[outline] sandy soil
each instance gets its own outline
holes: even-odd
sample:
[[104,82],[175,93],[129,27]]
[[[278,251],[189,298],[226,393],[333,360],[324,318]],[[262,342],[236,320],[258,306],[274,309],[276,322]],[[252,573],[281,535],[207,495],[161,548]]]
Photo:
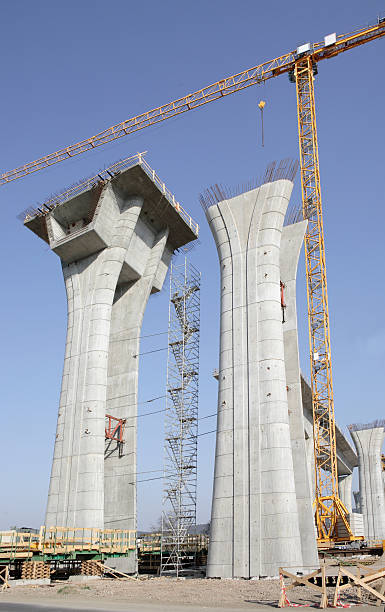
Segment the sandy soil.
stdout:
[[157,578],[152,578],[147,580],[127,581],[118,581],[110,579],[95,580],[88,583],[76,584],[56,583],[51,586],[22,586],[9,589],[4,593],[0,594],[0,601],[20,601],[26,599],[30,602],[48,602],[53,599],[57,600],[76,601],[80,599],[91,606],[96,600],[100,603],[103,599],[107,605],[110,600],[132,603],[145,603],[194,606],[240,608],[255,607],[256,603],[277,605],[279,594],[279,585],[278,580],[255,581],[233,580],[220,580]]
[[[218,580],[162,578],[164,577],[125,581],[120,581],[109,579],[98,579],[88,583],[70,584],[63,582],[54,583],[49,586],[21,586],[12,588],[0,594],[0,602],[22,601],[31,603],[54,604],[63,603],[75,605],[80,602],[84,606],[93,607],[95,603],[108,608],[110,602],[132,604],[151,604],[175,606],[188,606],[212,608],[244,609],[265,606],[267,608],[276,607],[280,596],[279,580]],[[305,587],[297,587],[289,593],[290,602],[315,606],[319,603],[319,594]],[[344,594],[344,601],[355,601],[355,599]],[[335,591],[331,588],[329,592],[331,602]]]
[[[16,586],[0,593],[0,602],[22,602],[81,607],[101,607],[112,610],[111,604],[123,610],[125,604],[140,604],[156,608],[160,606],[176,606],[235,609],[260,608],[270,609],[277,606],[281,592],[279,579],[251,580],[180,579],[161,577],[141,576],[134,580],[97,579],[84,583],[69,583],[65,581],[58,581],[46,586]],[[287,592],[290,602],[317,608],[321,599],[319,593],[305,586],[299,586]],[[374,559],[362,557],[355,559],[351,558],[350,563],[354,566],[356,561],[367,562],[371,569],[384,566],[385,555],[372,566]],[[354,588],[343,592],[342,603],[358,603]],[[338,559],[326,560],[326,573],[333,575],[338,574]],[[363,593],[363,603],[373,605],[374,601],[369,594]],[[334,595],[334,588],[330,587],[328,591],[328,597],[331,605]],[[350,567],[351,572],[355,573],[355,567]],[[345,565],[347,560],[341,560]]]

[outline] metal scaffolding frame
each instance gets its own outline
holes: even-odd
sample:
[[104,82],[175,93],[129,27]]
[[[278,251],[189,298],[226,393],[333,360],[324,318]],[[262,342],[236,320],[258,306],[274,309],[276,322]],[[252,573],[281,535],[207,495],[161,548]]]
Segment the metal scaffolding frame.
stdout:
[[194,561],[189,554],[187,539],[190,528],[196,525],[197,460],[198,414],[200,317],[200,287],[201,273],[185,258],[183,264],[178,265],[172,264],[170,272],[170,288],[167,377],[167,393],[165,417],[164,471],[161,558],[161,572],[179,575]]

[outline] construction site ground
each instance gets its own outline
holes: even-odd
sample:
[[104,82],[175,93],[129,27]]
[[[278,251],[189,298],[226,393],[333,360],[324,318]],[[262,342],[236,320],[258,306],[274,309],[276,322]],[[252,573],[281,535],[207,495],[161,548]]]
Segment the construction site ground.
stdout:
[[[222,580],[195,578],[180,579],[163,577],[140,576],[137,580],[119,580],[104,578],[98,578],[82,583],[70,583],[66,581],[57,581],[45,586],[33,585],[12,587],[0,593],[0,610],[17,610],[16,606],[3,607],[7,604],[34,604],[34,610],[42,609],[69,608],[95,610],[131,610],[154,611],[189,609],[190,611],[206,609],[241,610],[270,609],[277,606],[280,595],[280,584],[278,579],[252,580]],[[320,598],[318,593],[304,586],[299,586],[288,593],[291,602],[308,607],[318,608]],[[342,604],[356,603],[355,610],[365,609],[376,603],[363,594],[363,604],[358,604],[354,589],[350,589],[343,594]],[[338,573],[338,566],[331,559],[328,563],[328,574]],[[327,591],[331,606],[333,600],[334,588],[330,587]]]

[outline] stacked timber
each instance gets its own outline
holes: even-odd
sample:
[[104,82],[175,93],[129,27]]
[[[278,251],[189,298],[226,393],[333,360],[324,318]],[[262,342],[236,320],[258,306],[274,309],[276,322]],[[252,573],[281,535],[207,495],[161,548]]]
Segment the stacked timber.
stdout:
[[42,561],[26,561],[21,564],[21,578],[27,580],[39,579],[43,579],[50,578],[50,564]]
[[88,560],[86,561],[82,561],[81,564],[81,572],[80,570],[81,575],[96,576],[102,576],[103,574],[103,567],[99,561]]

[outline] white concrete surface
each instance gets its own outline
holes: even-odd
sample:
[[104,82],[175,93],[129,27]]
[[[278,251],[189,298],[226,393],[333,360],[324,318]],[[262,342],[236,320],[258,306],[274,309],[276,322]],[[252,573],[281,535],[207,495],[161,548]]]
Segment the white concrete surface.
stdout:
[[341,500],[350,514],[353,512],[352,507],[352,486],[353,474],[342,475],[344,476],[339,476],[338,484],[339,496]]
[[209,207],[206,214],[218,249],[221,274],[220,352],[217,433],[210,544],[207,576],[221,578],[272,576],[277,575],[279,566],[302,568],[302,556],[289,421],[280,294],[280,244],[284,217],[292,189],[292,182],[279,180]]
[[[358,458],[352,446],[336,422],[336,435],[337,467],[340,486],[339,487],[339,493],[349,512],[351,507],[351,495],[349,504],[349,489],[354,468],[358,466]],[[301,384],[306,446],[308,463],[308,469],[312,491],[312,499],[314,499],[315,491],[315,471],[314,450],[313,427],[312,396],[311,389],[309,384],[301,374]],[[346,479],[346,484],[342,483],[344,479]]]
[[284,300],[285,304],[283,329],[286,381],[290,431],[299,522],[303,565],[310,572],[312,568],[317,569],[319,566],[313,506],[313,493],[311,483],[312,475],[309,468],[314,462],[314,454],[313,443],[310,447],[306,444],[305,435],[305,427],[301,386],[298,339],[296,299],[296,282],[298,261],[306,230],[307,221],[302,222],[287,226],[283,228],[280,253],[280,278],[284,285]]
[[385,434],[384,427],[373,427],[360,430],[351,430],[351,434],[357,451],[359,463],[359,485],[361,506],[361,510],[364,520],[365,537],[368,539],[381,540],[385,540],[385,501],[384,486],[382,478],[381,451],[383,445]]

